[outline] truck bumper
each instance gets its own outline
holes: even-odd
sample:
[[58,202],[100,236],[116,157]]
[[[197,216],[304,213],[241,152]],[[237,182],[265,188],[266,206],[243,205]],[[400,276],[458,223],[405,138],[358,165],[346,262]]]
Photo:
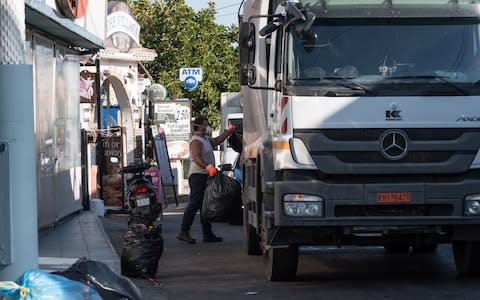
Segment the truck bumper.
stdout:
[[[410,183],[366,184],[330,184],[320,181],[288,181],[276,182],[270,185],[273,189],[273,210],[264,212],[263,224],[274,232],[271,241],[272,246],[276,241],[280,244],[284,241],[303,244],[321,244],[327,241],[331,242],[341,237],[344,245],[351,237],[352,243],[357,244],[363,240],[370,244],[375,240],[383,240],[379,237],[400,235],[412,237],[421,234],[435,235],[438,239],[446,241],[456,236],[460,239],[480,239],[480,216],[464,216],[464,198],[468,195],[480,193],[480,180],[469,180],[451,183]],[[324,199],[324,217],[292,217],[285,214],[283,199],[284,194],[306,194],[319,196]],[[376,196],[377,192],[410,192],[412,196],[411,201],[407,204],[376,204]]]

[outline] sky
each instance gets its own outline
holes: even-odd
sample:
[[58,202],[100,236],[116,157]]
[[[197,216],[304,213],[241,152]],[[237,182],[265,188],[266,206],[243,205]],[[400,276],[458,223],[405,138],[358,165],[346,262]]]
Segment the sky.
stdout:
[[[214,0],[217,9],[216,18],[217,23],[225,25],[237,24],[238,22],[237,15],[239,7],[242,1],[240,0]],[[195,11],[197,11],[208,6],[209,0],[185,0],[186,4],[191,6]]]

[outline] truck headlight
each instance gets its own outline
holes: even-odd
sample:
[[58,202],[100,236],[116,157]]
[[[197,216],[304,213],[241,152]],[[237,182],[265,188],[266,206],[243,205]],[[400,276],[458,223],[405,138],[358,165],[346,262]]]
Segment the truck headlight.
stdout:
[[464,204],[464,215],[469,216],[480,216],[480,194],[473,194],[475,195],[470,195],[465,197]]
[[283,198],[284,209],[286,216],[301,217],[324,217],[324,198],[312,195],[298,194],[286,194]]

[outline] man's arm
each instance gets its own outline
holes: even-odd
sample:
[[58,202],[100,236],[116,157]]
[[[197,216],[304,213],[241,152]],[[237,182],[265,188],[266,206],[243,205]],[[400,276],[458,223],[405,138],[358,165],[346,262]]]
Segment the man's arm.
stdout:
[[227,138],[235,131],[235,126],[233,125],[229,125],[228,129],[218,136],[214,138],[210,138],[210,142],[214,148],[220,144]]

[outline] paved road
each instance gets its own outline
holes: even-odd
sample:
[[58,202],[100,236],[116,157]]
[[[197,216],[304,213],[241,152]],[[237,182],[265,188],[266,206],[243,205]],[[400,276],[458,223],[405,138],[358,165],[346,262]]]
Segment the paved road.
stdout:
[[[145,299],[151,300],[158,299],[180,300],[207,299],[211,300],[218,299],[227,300],[242,299],[342,299],[388,299],[409,300],[418,299],[425,300],[480,299],[480,279],[457,279],[450,246],[441,245],[435,254],[427,255],[414,254],[386,256],[381,247],[358,248],[352,247],[339,249],[324,247],[302,248],[299,263],[297,281],[284,283],[265,281],[263,274],[263,262],[261,256],[248,256],[243,252],[242,227],[220,223],[214,224],[214,232],[225,239],[223,243],[208,244],[201,242],[200,224],[197,216],[192,231],[193,238],[197,238],[197,244],[191,245],[176,240],[180,225],[182,210],[170,205],[166,211],[164,230],[165,250],[159,264],[157,280],[161,285],[155,286],[143,280],[133,279],[141,290]],[[123,235],[127,227],[125,219],[111,216],[102,219],[105,229],[117,251],[121,255]]]

